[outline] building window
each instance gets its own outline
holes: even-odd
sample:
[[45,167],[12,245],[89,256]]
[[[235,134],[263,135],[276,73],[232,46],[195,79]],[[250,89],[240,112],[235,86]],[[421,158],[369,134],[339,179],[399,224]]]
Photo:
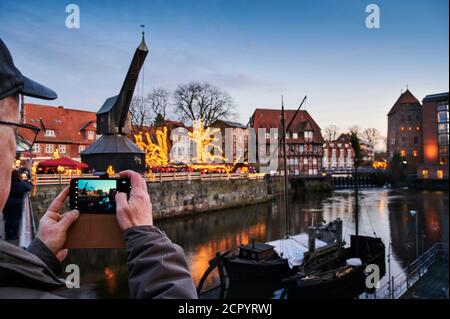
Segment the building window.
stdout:
[[400,153],[401,157],[405,157],[406,155],[406,151],[402,149]]
[[82,152],[85,150],[86,146],[84,145],[79,145],[78,149],[80,154]]
[[411,131],[412,131],[412,127],[409,127],[408,130]]
[[449,112],[447,111],[441,111],[437,113],[438,117],[438,123],[443,123],[448,122],[449,114]]
[[45,148],[45,152],[48,153],[53,153],[54,151],[54,145],[52,144],[46,144]]
[[88,140],[94,140],[95,135],[94,132],[95,131],[89,131],[87,132],[88,134]]
[[406,129],[402,126],[401,129],[402,132]]
[[427,170],[422,170],[422,178],[424,179],[428,179],[429,177],[429,171]]
[[304,158],[303,163],[304,165],[308,165],[308,159],[306,158]]
[[54,137],[55,135],[55,134],[54,130],[47,129],[46,131],[45,129],[44,136],[50,137]]
[[39,153],[40,151],[40,144],[36,143],[34,145],[33,143],[32,152],[35,153]]
[[287,131],[285,137],[286,135],[286,139],[289,139],[290,137],[289,131],[288,133]]
[[64,144],[60,144],[59,147],[59,153],[61,153],[65,154],[66,152],[66,145]]
[[304,146],[302,145],[300,145],[299,148],[300,153],[303,153],[304,151]]
[[313,139],[313,132],[311,131],[305,131],[304,136],[305,136],[305,140],[310,141]]
[[413,156],[416,157],[418,156],[418,154],[417,150],[413,150]]
[[416,128],[416,131],[420,131],[420,127],[418,125]]
[[419,142],[419,140],[418,136],[415,136],[413,139],[413,143],[416,144],[420,143]]
[[449,125],[448,123],[446,124],[439,124],[438,127],[438,133],[449,133]]
[[298,133],[293,133],[293,138],[296,139],[298,138]]
[[437,179],[443,179],[444,177],[443,170],[437,170]]

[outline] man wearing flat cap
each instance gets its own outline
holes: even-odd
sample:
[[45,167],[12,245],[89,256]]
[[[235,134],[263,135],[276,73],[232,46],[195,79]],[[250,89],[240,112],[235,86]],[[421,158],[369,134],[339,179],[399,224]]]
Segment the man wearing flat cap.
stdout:
[[[129,281],[130,294],[134,298],[198,298],[195,289],[182,248],[171,242],[163,232],[153,225],[152,214],[152,207],[145,182],[139,174],[131,171],[120,172],[122,177],[130,178],[132,188],[129,199],[123,192],[116,195],[118,224],[123,231],[128,255]],[[23,249],[0,239],[0,298],[53,298],[64,295],[65,281],[59,277],[61,270],[61,261],[67,256],[67,250],[63,249],[68,229],[77,220],[79,212],[75,210],[62,214],[61,210],[70,190],[66,188],[54,200],[40,221],[37,235],[28,248]],[[4,207],[10,191],[12,166],[17,152],[30,151],[40,128],[19,122],[19,94],[41,99],[52,100],[57,98],[57,94],[52,90],[26,77],[15,67],[10,52],[4,43],[0,38],[0,213]]]

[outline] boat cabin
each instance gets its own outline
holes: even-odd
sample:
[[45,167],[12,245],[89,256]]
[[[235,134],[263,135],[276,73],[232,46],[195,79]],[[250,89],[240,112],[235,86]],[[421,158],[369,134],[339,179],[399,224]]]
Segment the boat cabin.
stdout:
[[239,248],[239,257],[244,259],[248,259],[257,261],[261,260],[270,259],[274,258],[275,254],[273,246],[264,243],[256,242],[252,241],[252,242],[246,245],[241,245]]

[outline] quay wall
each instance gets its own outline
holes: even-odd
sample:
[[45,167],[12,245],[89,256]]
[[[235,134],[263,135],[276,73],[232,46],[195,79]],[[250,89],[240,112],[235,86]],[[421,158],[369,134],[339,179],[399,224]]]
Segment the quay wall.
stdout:
[[[202,181],[198,180],[186,181],[174,181],[158,183],[146,183],[153,207],[153,215],[155,220],[183,216],[221,209],[253,204],[270,200],[279,190],[277,184],[268,179],[238,179],[226,181]],[[64,185],[37,185],[36,194],[31,198],[34,213],[38,219],[44,214],[47,208],[60,191],[66,186]],[[69,209],[67,199],[65,209]]]

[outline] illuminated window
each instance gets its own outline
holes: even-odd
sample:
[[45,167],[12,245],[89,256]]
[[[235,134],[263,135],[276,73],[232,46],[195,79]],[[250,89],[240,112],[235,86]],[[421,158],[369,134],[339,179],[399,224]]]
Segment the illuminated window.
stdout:
[[418,125],[416,128],[416,131],[420,131],[420,127]]
[[48,136],[53,137],[55,136],[55,134],[54,130],[51,130],[47,129],[46,131],[45,129],[44,136]]
[[413,150],[413,156],[416,157],[418,156],[418,154],[417,150]]
[[409,127],[408,130],[411,131],[412,129],[412,127]]
[[36,143],[34,145],[33,143],[32,152],[37,153],[41,152],[40,151],[40,144]]
[[443,170],[437,170],[437,179],[443,179],[444,175],[443,177],[444,173],[443,175]]
[[52,144],[46,144],[45,148],[45,152],[48,153],[53,153],[54,151],[54,145]]
[[401,150],[400,155],[403,157],[407,156],[406,155],[406,151],[405,150]]
[[402,125],[401,130],[402,131],[406,130],[405,129]]
[[88,135],[87,135],[89,140],[94,140],[94,135],[95,137],[94,131],[88,131]]
[[64,144],[60,144],[59,147],[59,153],[61,153],[65,154],[66,152],[66,145]]
[[422,178],[424,179],[428,179],[429,177],[429,171],[427,170],[422,170]]

